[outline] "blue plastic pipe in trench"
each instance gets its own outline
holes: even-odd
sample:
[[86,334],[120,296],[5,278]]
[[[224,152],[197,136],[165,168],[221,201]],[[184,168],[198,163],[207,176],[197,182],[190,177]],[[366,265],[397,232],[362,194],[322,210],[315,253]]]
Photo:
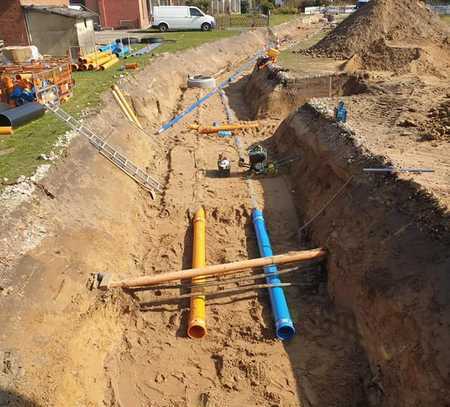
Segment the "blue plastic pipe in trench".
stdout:
[[[274,287],[269,289],[270,300],[275,321],[276,335],[280,340],[287,340],[292,338],[295,333],[295,329],[290,314],[284,292],[283,287]],[[273,255],[272,249],[264,218],[263,213],[260,209],[253,208],[252,213],[252,219],[257,238],[259,250],[261,257],[267,257]],[[269,274],[266,278],[267,284],[275,285],[282,283],[278,275],[270,275],[278,272],[277,266],[268,266],[264,268],[266,274]]]
[[258,57],[262,55],[262,52],[259,52],[243,65],[232,75],[207,94],[194,103],[185,110],[175,117],[168,122],[161,126],[158,132],[160,134],[165,131],[171,128],[186,116],[195,110],[207,100],[214,95],[219,92],[226,87],[232,82],[242,75],[244,71],[248,69],[257,59]]

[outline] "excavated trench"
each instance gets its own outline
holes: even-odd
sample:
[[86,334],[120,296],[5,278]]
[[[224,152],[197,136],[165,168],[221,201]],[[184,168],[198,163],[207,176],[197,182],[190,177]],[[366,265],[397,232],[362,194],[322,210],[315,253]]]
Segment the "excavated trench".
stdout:
[[[226,66],[233,67],[266,44],[266,33],[258,30],[183,53],[160,57],[138,76],[120,84],[132,97],[133,106],[151,134],[147,138],[123,122],[110,94],[101,115],[91,118],[89,123],[147,171],[165,183],[165,193],[154,201],[78,138],[71,147],[67,156],[42,183],[54,198],[45,195],[8,210],[0,237],[8,239],[10,249],[1,264],[1,293],[0,402],[24,406],[25,399],[35,406],[228,406],[378,406],[445,405],[446,316],[441,312],[448,287],[445,241],[439,239],[439,218],[427,196],[419,193],[415,185],[392,178],[360,178],[361,167],[378,161],[353,140],[355,136],[318,111],[314,104],[307,104],[280,122],[286,114],[304,103],[307,84],[300,81],[296,92],[285,83],[267,84],[267,72],[260,70],[226,90],[232,107],[239,119],[263,116],[260,130],[245,130],[241,136],[245,147],[260,141],[278,156],[297,153],[303,158],[294,164],[289,175],[252,181],[260,207],[264,208],[275,254],[321,245],[329,250],[325,270],[283,279],[298,284],[286,292],[298,335],[287,344],[274,340],[272,315],[266,291],[229,296],[208,301],[208,337],[199,342],[185,338],[188,304],[179,301],[148,308],[145,303],[170,294],[165,291],[99,293],[85,288],[90,273],[110,271],[117,278],[188,268],[191,264],[191,216],[194,209],[203,203],[207,214],[207,260],[211,265],[259,256],[250,218],[251,203],[246,184],[239,173],[224,179],[213,176],[219,151],[229,155],[237,172],[237,155],[232,140],[194,134],[182,124],[160,136],[152,135],[164,121],[202,96],[202,91],[183,88],[188,73],[196,73],[201,61],[210,75]],[[364,77],[336,77],[318,80],[312,96],[330,95],[345,95],[366,91]],[[212,98],[188,120],[209,124],[226,118],[220,97]],[[279,35],[301,38],[306,29],[319,30],[297,22],[277,28]],[[311,224],[301,227],[325,207]],[[405,255],[404,247],[414,249]]]
[[[326,79],[311,78],[311,88],[306,79],[288,82],[278,74],[280,68],[272,66],[262,70],[256,70],[239,85],[244,91],[249,108],[246,119],[285,117],[274,135],[265,141],[275,157],[300,155],[302,159],[292,164],[287,180],[301,225],[298,230],[299,238],[304,245],[325,247],[329,253],[326,265],[327,289],[319,315],[327,308],[333,309],[335,317],[331,325],[354,343],[355,359],[360,368],[353,371],[361,382],[353,387],[360,390],[359,399],[356,391],[350,405],[357,405],[358,400],[366,400],[360,405],[407,406],[445,405],[448,395],[449,324],[448,298],[450,258],[449,251],[448,215],[435,198],[414,181],[391,176],[367,176],[362,169],[389,166],[389,158],[372,154],[350,126],[336,123],[331,112],[316,98],[357,94],[370,90],[363,77],[342,75],[338,81],[333,75],[328,83],[338,84],[326,90]],[[265,191],[265,200],[271,200],[271,191]],[[329,323],[319,317],[317,323]]]
[[299,76],[285,70],[280,66],[271,64],[262,69],[256,69],[252,72],[251,79],[245,87],[244,95],[249,105],[249,114],[255,118],[271,117],[280,118],[287,116],[291,111],[302,105],[311,98],[345,96],[360,94],[368,91],[368,86],[365,80],[365,76],[340,72],[332,74],[315,74]]

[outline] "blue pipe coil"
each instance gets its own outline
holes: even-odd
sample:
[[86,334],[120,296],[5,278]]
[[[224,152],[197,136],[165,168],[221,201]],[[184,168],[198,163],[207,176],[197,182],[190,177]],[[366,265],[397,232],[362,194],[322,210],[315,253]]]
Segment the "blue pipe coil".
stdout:
[[[269,289],[270,300],[275,321],[276,333],[277,338],[281,340],[290,340],[295,334],[295,330],[293,322],[291,318],[284,292],[283,287],[274,287]],[[253,208],[252,213],[252,219],[257,238],[260,255],[264,257],[272,256],[273,254],[269,236],[266,227],[263,212],[257,208]],[[270,275],[271,274],[277,273],[278,269],[276,265],[264,267],[265,273],[269,275],[265,278],[267,283],[268,284],[274,285],[282,283],[278,275]]]

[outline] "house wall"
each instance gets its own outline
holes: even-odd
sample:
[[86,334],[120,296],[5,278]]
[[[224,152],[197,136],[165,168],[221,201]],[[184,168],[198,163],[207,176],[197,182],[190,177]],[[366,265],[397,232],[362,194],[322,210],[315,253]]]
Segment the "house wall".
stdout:
[[[77,33],[78,41],[78,45],[81,49],[81,54],[85,54],[93,52],[96,50],[95,41],[95,36],[93,23],[93,19],[87,19],[85,20],[78,20],[75,25]],[[79,50],[73,50],[74,54],[78,55]]]
[[75,26],[76,20],[72,18],[39,12],[32,10],[27,10],[25,13],[32,44],[37,46],[41,54],[46,54],[56,56],[65,56],[70,47],[78,46],[77,31]]
[[140,28],[147,28],[149,25],[149,16],[150,12],[148,8],[148,4],[147,0],[138,0],[139,4],[140,16]]
[[29,45],[28,41],[26,25],[23,10],[20,5],[19,0],[0,0],[0,39],[4,40],[6,46],[19,45]]
[[[147,5],[147,0],[97,0],[98,6],[98,11],[100,15],[100,22],[103,27],[110,27],[117,28],[125,26],[129,26],[133,28],[146,28],[149,24],[149,19]],[[86,4],[89,9],[89,3],[95,3],[91,0]]]
[[99,6],[98,4],[98,0],[85,0],[85,7],[90,10],[97,13],[98,14],[100,14]]
[[[20,4],[23,6],[35,5],[36,6],[68,6],[69,4],[69,0],[20,0]],[[6,0],[1,0],[1,2],[5,1]]]

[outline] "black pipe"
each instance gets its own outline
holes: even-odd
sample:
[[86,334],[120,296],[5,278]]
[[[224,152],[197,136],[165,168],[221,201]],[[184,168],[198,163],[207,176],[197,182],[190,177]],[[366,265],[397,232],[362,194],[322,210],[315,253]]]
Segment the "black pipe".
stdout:
[[16,128],[40,117],[44,114],[45,110],[44,106],[36,102],[30,102],[18,107],[10,109],[0,112],[0,127],[11,127]]
[[7,104],[3,103],[0,103],[0,112],[4,112],[3,111],[11,109],[11,106]]

